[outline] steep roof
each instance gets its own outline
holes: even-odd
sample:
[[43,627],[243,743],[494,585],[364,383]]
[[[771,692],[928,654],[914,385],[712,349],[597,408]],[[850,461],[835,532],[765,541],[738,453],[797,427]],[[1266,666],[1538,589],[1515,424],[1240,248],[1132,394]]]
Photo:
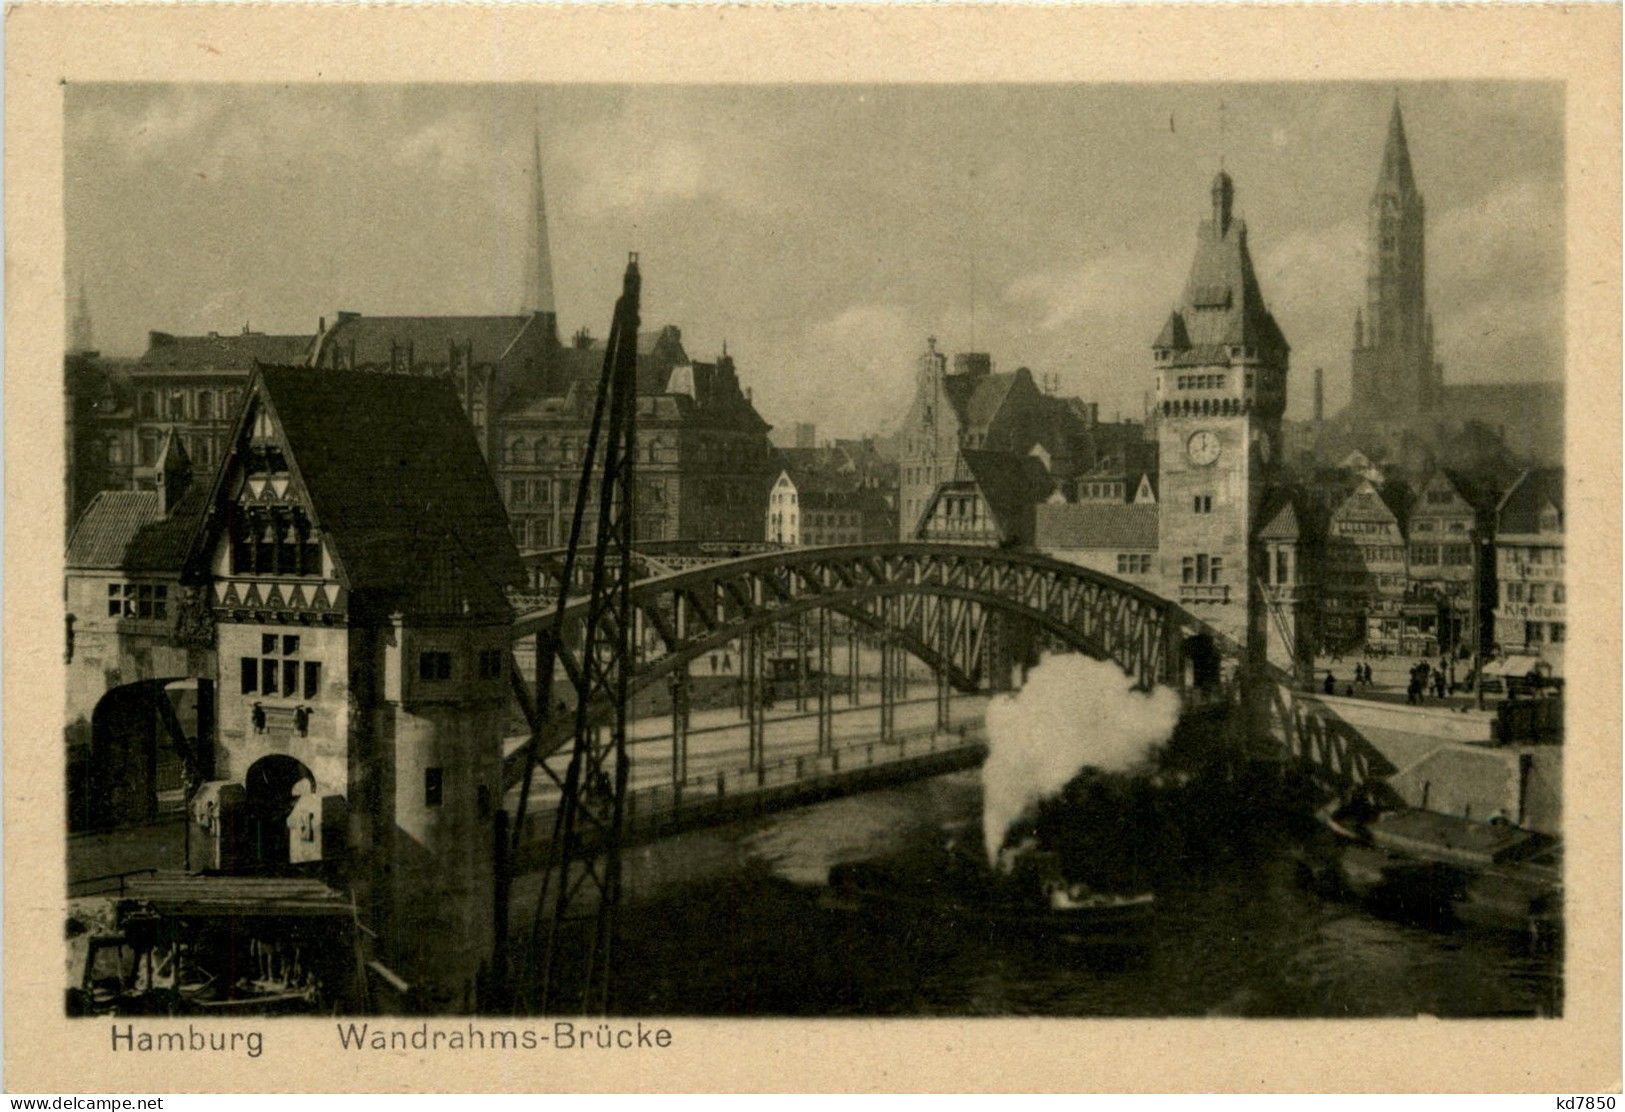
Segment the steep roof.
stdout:
[[1034,544],[1040,549],[1115,549],[1154,550],[1158,547],[1159,527],[1159,508],[1153,504],[1110,503],[1047,503],[1037,508]]
[[261,367],[258,378],[284,433],[295,470],[310,497],[314,514],[331,541],[353,590],[377,589],[440,605],[456,592],[475,603],[495,605],[502,599],[502,587],[523,584],[525,576],[497,490],[451,383],[443,378],[368,374],[333,375],[320,370],[290,367]]
[[1390,189],[1402,195],[1416,193],[1416,187],[1400,106],[1396,97],[1391,112],[1381,168],[1379,172],[1378,191],[1383,192]]
[[138,358],[135,369],[137,373],[159,370],[192,371],[251,371],[256,363],[294,363],[301,362],[313,339],[312,335],[271,335],[253,332],[196,336],[178,336],[160,332],[149,332],[149,348]]
[[1269,353],[1284,353],[1289,346],[1265,304],[1248,247],[1246,222],[1231,217],[1233,192],[1228,175],[1221,172],[1214,185],[1214,207],[1211,217],[1200,224],[1196,250],[1178,312],[1179,326],[1171,319],[1163,330],[1170,340],[1178,342],[1181,329],[1185,332],[1184,342],[1154,345],[1185,353],[1189,359],[1223,361],[1230,346],[1254,347]]
[[1548,504],[1559,511],[1560,525],[1565,524],[1564,483],[1564,469],[1559,467],[1547,467],[1527,470],[1517,479],[1502,499],[1497,509],[1497,532],[1509,534],[1534,534],[1540,532],[1539,515]]
[[157,491],[99,491],[79,519],[69,539],[66,566],[72,569],[180,574],[207,505],[208,491],[205,484],[193,483],[167,517],[160,510],[160,497]]
[[966,375],[949,375],[944,380],[944,387],[961,427],[983,429],[990,425],[998,415],[1016,382],[1019,371]]
[[1031,456],[988,450],[963,450],[960,455],[970,476],[980,492],[1005,542],[1026,543],[1032,539],[1034,509],[1054,487],[1041,461]]

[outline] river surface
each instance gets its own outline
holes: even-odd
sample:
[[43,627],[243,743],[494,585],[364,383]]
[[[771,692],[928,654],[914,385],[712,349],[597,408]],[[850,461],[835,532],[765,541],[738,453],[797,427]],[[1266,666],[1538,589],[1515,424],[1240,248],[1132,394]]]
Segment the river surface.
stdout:
[[1300,883],[1290,840],[1277,837],[1158,881],[1158,924],[1146,954],[1112,964],[1071,947],[950,934],[825,910],[819,903],[829,865],[876,855],[908,854],[940,843],[949,835],[976,837],[980,812],[979,772],[970,771],[693,833],[629,851],[612,1010],[624,1014],[885,1016],[984,1015],[1116,1016],[1215,1015],[1300,1017],[1553,1015],[1561,1011],[1561,967],[1556,957],[1527,953],[1517,938],[1466,930],[1443,933],[1380,918],[1356,905],[1320,897]]

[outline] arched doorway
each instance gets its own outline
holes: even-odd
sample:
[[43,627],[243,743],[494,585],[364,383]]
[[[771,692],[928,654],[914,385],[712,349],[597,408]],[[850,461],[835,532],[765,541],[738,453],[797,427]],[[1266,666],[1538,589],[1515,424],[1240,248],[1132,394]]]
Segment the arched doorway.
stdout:
[[281,865],[289,862],[289,836],[287,821],[297,797],[315,790],[314,776],[302,762],[286,754],[272,754],[260,759],[249,767],[244,779],[247,847],[250,860],[263,865]]
[[1213,638],[1204,632],[1185,639],[1183,646],[1185,665],[1185,677],[1187,686],[1202,689],[1216,687],[1221,680],[1221,657]]
[[178,816],[184,811],[187,791],[209,775],[213,744],[214,686],[209,679],[182,676],[142,680],[118,686],[105,692],[92,711],[88,743],[70,740],[68,756],[69,829],[90,830],[156,821],[161,812]]

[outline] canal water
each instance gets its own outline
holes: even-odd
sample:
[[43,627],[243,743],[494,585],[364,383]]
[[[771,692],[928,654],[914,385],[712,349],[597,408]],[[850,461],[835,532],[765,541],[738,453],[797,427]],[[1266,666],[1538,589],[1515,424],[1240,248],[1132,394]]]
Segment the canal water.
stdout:
[[1300,882],[1292,835],[1280,832],[1158,871],[1158,924],[1147,952],[1111,962],[1068,947],[936,931],[824,909],[819,900],[830,865],[878,855],[907,855],[939,845],[948,837],[977,838],[981,800],[979,772],[973,770],[686,835],[629,851],[612,1009],[622,1014],[745,1016],[1135,1016],[1212,1015],[1302,1017],[1554,1015],[1561,1010],[1561,963],[1551,955],[1530,954],[1518,939],[1466,930],[1444,933],[1377,917],[1358,906],[1319,896]]

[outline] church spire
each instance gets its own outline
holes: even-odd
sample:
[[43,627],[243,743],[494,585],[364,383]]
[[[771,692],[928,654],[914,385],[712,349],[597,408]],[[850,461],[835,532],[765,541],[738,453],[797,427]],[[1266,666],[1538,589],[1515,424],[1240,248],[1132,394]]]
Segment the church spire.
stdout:
[[83,279],[81,277],[76,305],[71,320],[69,340],[69,350],[73,353],[87,353],[95,350],[94,338],[87,293]]
[[539,131],[533,134],[533,165],[531,173],[531,205],[525,268],[522,312],[529,312],[556,313],[543,184]]
[[1402,196],[1414,193],[1416,189],[1400,105],[1396,95],[1392,108],[1378,186],[1378,192],[1389,190]]

